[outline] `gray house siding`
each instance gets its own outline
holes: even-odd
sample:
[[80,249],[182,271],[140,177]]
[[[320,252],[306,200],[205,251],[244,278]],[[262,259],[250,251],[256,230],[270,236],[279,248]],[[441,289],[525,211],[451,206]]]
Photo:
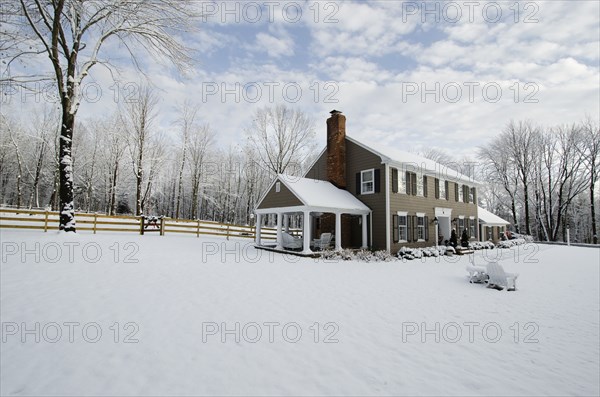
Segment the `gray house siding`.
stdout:
[[[390,193],[390,229],[391,227],[390,235],[393,236],[395,226],[392,220],[394,215],[399,211],[406,212],[408,216],[413,216],[419,213],[424,213],[428,221],[425,226],[428,230],[428,240],[420,242],[415,241],[403,242],[394,242],[392,237],[391,252],[395,254],[402,246],[415,247],[424,247],[436,245],[435,226],[433,220],[435,217],[435,207],[452,208],[451,218],[457,218],[462,215],[467,219],[471,216],[475,217],[474,222],[477,225],[477,207],[476,203],[467,203],[455,201],[455,191],[457,184],[453,182],[449,181],[448,185],[448,200],[435,197],[435,176],[427,176],[427,197],[420,196],[408,195],[404,192]],[[388,181],[389,186],[392,186],[392,173],[391,171]],[[442,239],[446,240],[451,237],[444,235]],[[457,231],[459,239],[461,231]],[[456,227],[453,223],[450,227]],[[400,170],[397,172],[406,172]],[[477,226],[474,228],[477,232]]]
[[279,182],[280,184],[280,191],[276,193],[276,189],[277,181],[271,188],[262,201],[258,207],[258,209],[273,208],[287,207],[294,206],[300,206],[304,204],[283,184]]
[[[372,248],[378,250],[382,250],[386,249],[386,205],[385,192],[388,185],[384,182],[388,179],[385,174],[385,165],[382,164],[380,157],[358,145],[346,139],[346,170],[347,190],[368,206],[373,211],[371,220],[372,230]],[[380,192],[371,194],[361,194],[356,184],[356,174],[369,169],[379,170],[380,178]]]

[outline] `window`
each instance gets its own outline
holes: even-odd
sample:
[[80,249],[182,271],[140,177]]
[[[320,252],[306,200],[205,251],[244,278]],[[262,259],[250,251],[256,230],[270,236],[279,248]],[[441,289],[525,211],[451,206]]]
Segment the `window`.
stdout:
[[407,193],[406,174],[405,172],[399,172],[399,192],[403,193]]
[[374,171],[372,168],[371,170],[361,171],[361,194],[369,194],[374,193]]
[[418,175],[416,176],[417,184],[417,196],[421,196],[422,197],[424,196],[423,185],[423,177],[422,175]]
[[460,185],[456,184],[459,196],[459,200],[457,201],[463,202],[464,200],[463,193],[464,195],[464,186],[462,185]]
[[459,236],[461,235],[463,230],[465,229],[465,225],[464,218],[460,217],[458,221],[458,228],[457,232]]
[[469,202],[473,203],[477,202],[475,200],[475,187],[473,187],[469,189],[470,193]]
[[442,180],[439,180],[439,194],[438,198],[442,199],[446,199],[446,181]]
[[276,182],[275,189],[276,193],[279,193],[281,190],[281,182]]
[[398,216],[398,227],[399,241],[404,242],[408,241],[407,214],[405,213],[400,213],[399,211]]
[[492,240],[493,238],[493,227],[487,226],[486,228],[487,236],[486,240]]
[[425,240],[425,218],[423,214],[417,214],[417,239],[420,240]]
[[470,218],[469,221],[469,236],[471,237],[475,237],[475,225],[476,223],[474,218]]

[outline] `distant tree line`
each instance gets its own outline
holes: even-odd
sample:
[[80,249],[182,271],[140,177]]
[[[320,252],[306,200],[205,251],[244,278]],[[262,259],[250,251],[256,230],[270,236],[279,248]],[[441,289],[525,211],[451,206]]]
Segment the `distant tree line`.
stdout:
[[[157,96],[151,88],[143,88],[138,100],[109,116],[96,119],[82,119],[77,122],[77,133],[73,141],[73,163],[75,210],[113,214],[154,214],[176,218],[209,220],[242,224],[252,224],[251,215],[260,197],[278,172],[300,175],[315,157],[315,136],[312,122],[304,113],[284,106],[257,109],[239,144],[225,148],[217,147],[214,130],[203,121],[197,106],[189,102],[181,104],[175,127],[176,136],[169,136],[154,122],[159,111]],[[60,114],[49,110],[42,114],[33,114],[27,125],[5,113],[0,115],[0,204],[13,207],[59,209],[59,160]]]

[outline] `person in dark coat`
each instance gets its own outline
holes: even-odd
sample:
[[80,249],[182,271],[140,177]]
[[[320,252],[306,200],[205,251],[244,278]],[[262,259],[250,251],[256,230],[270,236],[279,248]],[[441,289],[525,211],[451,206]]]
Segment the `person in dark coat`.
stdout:
[[450,245],[455,248],[457,248],[456,247],[458,243],[457,234],[455,229],[453,228],[451,232],[450,241]]
[[461,246],[464,247],[468,247],[469,239],[469,237],[466,229],[463,229],[463,231],[461,237]]

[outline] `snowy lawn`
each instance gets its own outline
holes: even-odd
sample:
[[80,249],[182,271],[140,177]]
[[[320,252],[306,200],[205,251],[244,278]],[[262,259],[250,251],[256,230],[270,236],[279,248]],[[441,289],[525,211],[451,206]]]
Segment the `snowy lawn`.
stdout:
[[2,247],[1,278],[1,314],[2,328],[0,389],[2,395],[528,395],[598,395],[600,391],[599,279],[600,249],[534,245],[476,253],[476,264],[486,263],[482,255],[503,254],[500,262],[507,271],[520,273],[516,292],[497,291],[467,282],[466,257],[442,258],[387,263],[327,262],[256,251],[247,240],[198,239],[190,236],[108,234],[65,236],[52,232],[10,231],[5,229],[0,232]]

